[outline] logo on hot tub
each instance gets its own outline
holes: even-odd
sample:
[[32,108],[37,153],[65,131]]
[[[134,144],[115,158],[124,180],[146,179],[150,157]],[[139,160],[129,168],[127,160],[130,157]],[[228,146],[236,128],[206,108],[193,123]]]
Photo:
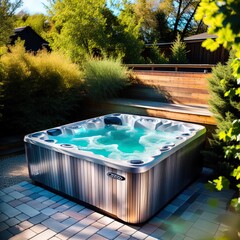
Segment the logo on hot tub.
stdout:
[[112,172],[108,172],[107,175],[108,176],[112,178],[117,180],[124,181],[125,179],[126,178],[122,176]]

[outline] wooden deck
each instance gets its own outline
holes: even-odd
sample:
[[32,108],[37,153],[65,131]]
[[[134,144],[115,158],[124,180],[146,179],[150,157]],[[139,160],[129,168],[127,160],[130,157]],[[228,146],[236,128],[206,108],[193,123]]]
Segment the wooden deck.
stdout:
[[215,125],[216,123],[211,113],[208,109],[208,106],[195,106],[179,104],[163,103],[151,101],[145,101],[141,100],[131,99],[117,98],[119,99],[115,99],[109,100],[99,105],[98,111],[101,110],[107,113],[111,113],[116,112],[136,114],[145,115],[156,117],[165,118],[175,120],[197,123],[207,125]]

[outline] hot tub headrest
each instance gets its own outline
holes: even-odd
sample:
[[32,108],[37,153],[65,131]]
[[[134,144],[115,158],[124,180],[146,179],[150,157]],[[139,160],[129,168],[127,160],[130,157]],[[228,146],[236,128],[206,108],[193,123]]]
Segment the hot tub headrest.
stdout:
[[118,125],[122,125],[122,120],[120,118],[116,117],[111,117],[109,116],[104,118],[104,123],[107,124]]
[[51,130],[47,130],[47,134],[53,136],[57,136],[61,134],[62,134],[62,133],[61,129],[49,129]]

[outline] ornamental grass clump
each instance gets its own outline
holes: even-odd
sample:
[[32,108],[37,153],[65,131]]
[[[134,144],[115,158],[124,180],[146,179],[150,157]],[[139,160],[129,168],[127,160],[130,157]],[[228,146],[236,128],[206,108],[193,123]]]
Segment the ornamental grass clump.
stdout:
[[69,116],[76,106],[81,97],[81,91],[83,83],[81,73],[77,65],[72,63],[65,57],[57,53],[40,52],[35,55],[30,53],[26,53],[21,42],[14,47],[10,47],[10,52],[3,55],[0,59],[1,70],[0,75],[2,91],[3,96],[0,100],[0,105],[2,105],[1,114],[2,112],[1,124],[2,132],[7,130],[15,132],[22,133],[39,130],[57,125],[66,122]]
[[103,60],[95,59],[91,59],[87,61],[84,67],[84,75],[87,94],[91,100],[95,101],[102,100],[118,96],[119,91],[126,87],[130,82],[128,75],[127,67],[123,66],[120,60],[112,59],[101,59]]

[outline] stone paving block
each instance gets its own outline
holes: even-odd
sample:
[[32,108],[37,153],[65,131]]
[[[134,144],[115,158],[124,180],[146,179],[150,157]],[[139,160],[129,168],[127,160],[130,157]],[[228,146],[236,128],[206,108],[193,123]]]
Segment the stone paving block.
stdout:
[[16,208],[23,213],[31,217],[33,217],[39,214],[40,214],[40,212],[36,210],[30,206],[29,206],[26,204],[22,204],[16,207]]
[[26,229],[30,228],[34,225],[30,222],[28,221],[24,221],[18,224],[21,228]]
[[69,218],[70,217],[62,213],[57,212],[57,213],[54,214],[50,217],[52,218],[59,222],[61,222]]
[[186,221],[180,218],[176,219],[172,224],[172,225],[171,229],[176,233],[180,233],[185,234],[190,228],[193,224],[191,221]]
[[181,234],[177,233],[179,234],[175,234],[174,237],[170,240],[183,240],[185,237],[185,235]]
[[75,205],[68,209],[68,210],[73,211],[79,212],[83,210],[85,207],[81,205],[77,204]]
[[10,196],[14,198],[15,199],[19,199],[25,196],[26,195],[24,195],[21,193],[14,190],[15,191],[10,192],[9,195]]
[[90,218],[87,217],[83,219],[79,222],[86,226],[88,226],[95,222],[96,221]]
[[13,188],[15,187],[10,186],[10,187],[5,188],[0,191],[5,192],[3,193],[8,194],[16,189]]
[[73,236],[79,232],[84,229],[85,226],[82,224],[78,222],[78,223],[75,224],[66,229],[55,236],[63,240],[67,239]]
[[23,181],[18,184],[18,185],[23,187],[29,184],[29,182],[25,181]]
[[68,210],[67,210],[61,213],[63,213],[64,214],[79,221],[85,218],[85,215],[83,215],[80,213]]
[[94,222],[91,226],[93,226],[99,229],[99,230],[105,227],[105,225],[98,222]]
[[24,196],[29,196],[35,193],[29,189],[26,190],[21,192]]
[[17,218],[10,218],[4,222],[7,223],[10,227],[16,225],[20,222]]
[[114,221],[112,218],[105,216],[98,220],[99,224],[100,223],[107,225]]
[[121,234],[119,235],[114,239],[117,240],[126,240],[130,239],[131,236],[125,234]]
[[34,186],[32,189],[32,191],[36,193],[40,193],[40,192],[44,191],[44,188],[38,186]]
[[212,213],[205,211],[203,212],[202,213],[199,217],[203,219],[205,219],[214,223],[218,223],[217,217],[218,219],[218,214]]
[[44,231],[33,238],[30,240],[47,240],[52,238],[50,237],[52,237],[57,234],[53,231],[49,229],[48,229]]
[[144,240],[157,240],[159,239],[149,236]]
[[165,232],[161,237],[161,240],[172,240],[172,238],[173,238],[175,234],[173,232],[169,231]]
[[89,237],[99,231],[100,230],[92,226],[87,226],[87,227],[83,229],[80,233],[87,236],[88,237]]
[[30,199],[31,198],[33,200],[37,199],[38,198],[42,196],[37,193],[34,192],[30,195],[28,195]]
[[98,234],[109,239],[115,239],[118,235],[122,234],[121,233],[115,230],[107,229],[109,228],[105,227],[98,231]]
[[79,212],[81,214],[87,216],[93,213],[94,213],[94,211],[90,209],[86,208],[85,208]]
[[5,230],[9,228],[9,227],[5,222],[1,222],[0,225],[0,232]]
[[88,216],[88,217],[93,219],[97,221],[98,220],[104,216],[105,215],[103,215],[99,213],[95,212],[91,214]]
[[213,223],[202,219],[198,219],[193,225],[193,227],[194,227],[198,228],[204,231],[210,233],[208,234],[214,235],[216,232],[218,228],[218,224]]
[[47,219],[41,223],[43,224],[43,225],[55,232],[58,233],[62,231],[67,228],[67,226],[61,223],[56,221],[57,220],[51,219]]
[[131,235],[135,233],[137,230],[136,229],[132,227],[127,225],[123,225],[122,227],[118,229],[118,231],[123,233],[127,235]]
[[35,236],[36,234],[36,233],[29,229],[26,230],[10,238],[9,240],[28,240]]
[[49,199],[45,196],[41,196],[40,194],[40,197],[35,199],[37,201],[42,203],[43,202]]
[[43,210],[44,209],[48,207],[42,203],[41,202],[36,200],[31,200],[33,201],[29,201],[27,204],[33,208],[39,211]]
[[168,204],[164,209],[164,211],[169,211],[167,212],[173,213],[177,211],[178,209],[178,207],[172,204]]
[[149,224],[150,223],[145,223],[147,224],[143,224],[145,225],[138,230],[142,232],[149,235],[157,229],[157,226]]
[[10,239],[13,235],[12,233],[7,230],[3,230],[5,231],[0,232],[0,239],[2,240],[6,240]]
[[152,218],[151,218],[148,223],[158,227],[162,224],[163,220],[160,218],[156,216]]
[[16,235],[24,231],[26,229],[24,229],[18,225],[16,225],[11,227],[7,230],[13,235]]
[[22,203],[26,203],[32,200],[31,198],[27,196],[26,198],[26,196],[24,197],[20,199],[19,199]]
[[207,232],[204,231],[200,229],[195,227],[191,227],[185,235],[194,239],[208,239],[214,236],[212,233],[212,235]]
[[42,190],[44,191],[39,192],[39,195],[44,196],[48,198],[50,198],[56,195],[56,194],[53,193],[47,190]]
[[45,226],[41,224],[37,224],[32,227],[30,229],[38,234],[46,230],[47,229],[46,226]]
[[7,220],[8,218],[8,216],[2,213],[0,213],[0,222],[3,222]]
[[20,214],[21,212],[18,210],[14,208],[10,205],[6,203],[0,203],[0,211],[9,217],[15,217],[15,216]]
[[168,211],[164,210],[163,210],[159,212],[156,216],[162,219],[166,219],[170,217],[171,215],[172,217],[172,213]]
[[124,224],[117,221],[114,221],[108,225],[107,224],[107,228],[112,230],[116,230],[122,227],[123,225]]
[[30,217],[27,215],[23,213],[20,214],[15,217],[20,221],[24,221],[29,219]]
[[152,232],[150,236],[158,239],[161,239],[161,235],[162,236],[167,232],[164,230],[160,229],[156,229],[153,233]]
[[40,223],[49,218],[50,217],[44,214],[40,213],[40,214],[33,217],[28,220],[30,222],[33,224],[37,224]]
[[139,239],[145,239],[149,236],[147,234],[140,231],[137,231],[131,236],[136,238]]
[[22,204],[22,202],[20,200],[17,199],[13,200],[7,203],[13,207],[15,207]]
[[14,198],[8,195],[3,195],[5,196],[1,196],[0,198],[2,201],[3,202],[7,203],[11,201],[16,200]]
[[67,227],[69,227],[73,225],[77,222],[77,220],[73,218],[69,218],[61,222],[63,224]]
[[6,194],[0,190],[0,199],[2,195],[3,196]]
[[88,237],[88,240],[108,240],[108,238],[106,238],[100,235],[96,234],[92,235],[89,239]]
[[60,201],[60,200],[64,199],[62,196],[56,195],[52,197],[51,196],[51,200],[55,202],[55,203]]
[[47,200],[42,203],[47,206],[50,206],[56,203],[52,200],[50,199]]
[[49,207],[46,208],[42,210],[41,209],[41,213],[46,214],[44,215],[50,216],[58,212],[56,211],[58,210],[53,209]]

